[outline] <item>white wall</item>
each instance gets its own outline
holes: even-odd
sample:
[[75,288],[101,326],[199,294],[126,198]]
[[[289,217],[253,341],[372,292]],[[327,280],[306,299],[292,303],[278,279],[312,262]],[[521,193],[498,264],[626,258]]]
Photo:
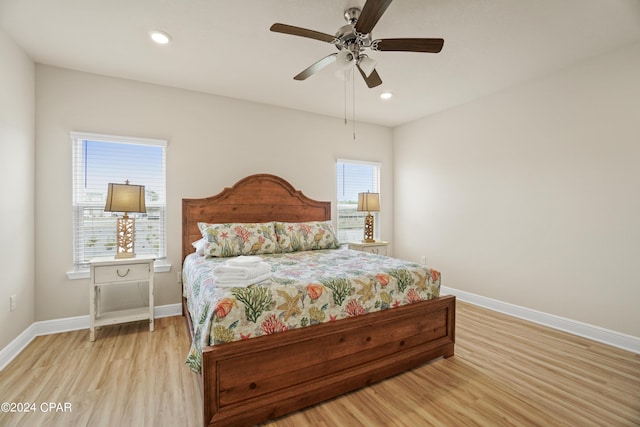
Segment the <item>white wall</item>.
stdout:
[[[0,270],[3,274],[0,287],[0,350],[4,347],[33,323],[35,317],[34,312],[34,140],[34,64],[26,54],[0,29],[0,243]],[[16,310],[10,311],[10,295],[16,295]]]
[[[393,189],[392,132],[389,128],[365,124],[357,124],[357,140],[353,141],[350,125],[346,128],[342,120],[254,103],[166,87],[37,65],[36,83],[36,231],[39,237],[36,249],[36,320],[46,320],[88,314],[88,280],[68,280],[65,273],[72,269],[71,143],[68,135],[71,130],[119,135],[167,139],[167,216],[168,260],[173,266],[172,272],[156,274],[156,305],[180,303],[181,288],[176,282],[176,270],[180,268],[181,244],[181,199],[211,196],[247,175],[258,173],[271,173],[282,177],[313,199],[335,201],[335,162],[337,158],[358,159],[382,162],[382,192],[390,195]],[[393,198],[385,196],[380,230],[382,238],[393,240]],[[128,297],[123,294],[116,298],[123,306],[140,303],[140,292],[134,291]]]
[[425,254],[429,264],[443,272],[443,285],[608,329],[640,338],[640,270],[637,266],[640,249],[640,43],[568,68],[518,87],[394,129],[395,197],[395,254],[416,261]]
[[[443,271],[444,285],[640,337],[640,323],[634,302],[639,299],[639,274],[633,266],[638,253],[640,207],[637,195],[639,148],[636,135],[640,108],[640,46],[635,46],[579,64],[522,86],[395,129],[359,123],[357,142],[341,120],[221,97],[38,65],[36,69],[36,248],[36,321],[88,314],[87,280],[67,280],[65,273],[72,268],[71,213],[71,146],[68,134],[71,130],[168,139],[167,166],[169,260],[174,266],[173,272],[157,275],[156,305],[178,303],[180,295],[174,272],[180,265],[180,199],[211,195],[251,173],[273,173],[284,177],[312,198],[334,200],[335,186],[334,161],[337,157],[381,161],[384,199],[380,238],[393,241],[396,256],[414,260],[426,254],[430,265]],[[135,304],[136,294],[119,302]],[[28,274],[20,274],[20,281],[28,281]]]

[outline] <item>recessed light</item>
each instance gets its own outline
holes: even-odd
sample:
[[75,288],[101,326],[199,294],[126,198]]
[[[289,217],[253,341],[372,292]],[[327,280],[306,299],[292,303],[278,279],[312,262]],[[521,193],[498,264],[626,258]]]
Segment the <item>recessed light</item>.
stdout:
[[381,99],[386,100],[391,99],[393,95],[393,93],[389,91],[388,91],[380,93],[380,97]]
[[153,41],[159,44],[167,44],[170,42],[171,38],[169,34],[163,31],[157,30],[152,30],[154,31],[150,31],[150,36]]

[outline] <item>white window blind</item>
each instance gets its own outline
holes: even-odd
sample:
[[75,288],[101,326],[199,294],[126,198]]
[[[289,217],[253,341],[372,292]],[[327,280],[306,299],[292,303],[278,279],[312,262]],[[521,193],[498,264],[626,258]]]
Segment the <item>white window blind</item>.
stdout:
[[[338,159],[336,168],[337,196],[337,232],[340,243],[355,242],[362,241],[364,232],[364,219],[367,212],[357,212],[358,192],[380,192],[380,163]],[[374,219],[374,238],[379,239],[378,212],[372,212]]]
[[159,259],[166,258],[166,208],[165,165],[167,141],[161,140],[72,132],[73,158],[74,263],[77,270],[87,267],[90,259],[99,256],[111,256],[115,255],[116,237],[116,213],[104,212],[108,183],[124,183],[128,180],[132,184],[145,186],[146,214],[129,214],[136,218],[135,229],[135,253],[140,255],[145,254],[155,254]]

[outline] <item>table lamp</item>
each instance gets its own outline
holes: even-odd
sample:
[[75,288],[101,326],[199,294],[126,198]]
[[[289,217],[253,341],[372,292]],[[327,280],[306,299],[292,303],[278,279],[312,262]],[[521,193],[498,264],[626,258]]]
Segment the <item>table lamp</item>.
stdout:
[[109,183],[106,203],[104,211],[109,212],[124,212],[123,217],[118,217],[117,221],[116,232],[117,248],[115,258],[131,258],[135,257],[134,246],[135,222],[135,218],[128,216],[128,213],[146,213],[145,196],[145,187],[141,185],[130,185],[128,179],[125,184]]
[[358,199],[357,212],[368,212],[365,218],[364,231],[364,237],[363,242],[367,243],[371,243],[375,242],[374,237],[374,219],[370,212],[380,212],[379,193],[373,193],[368,192],[364,193],[358,193]]

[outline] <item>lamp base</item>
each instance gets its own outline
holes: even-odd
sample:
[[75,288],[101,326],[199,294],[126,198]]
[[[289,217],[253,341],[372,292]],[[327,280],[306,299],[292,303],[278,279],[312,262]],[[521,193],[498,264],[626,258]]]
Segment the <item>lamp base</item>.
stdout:
[[129,217],[126,213],[123,217],[117,219],[116,246],[116,252],[115,257],[116,259],[129,258],[135,258],[134,245],[135,219]]
[[369,213],[368,213],[365,218],[364,229],[364,237],[363,242],[368,243],[374,243],[375,241],[373,237],[374,231],[374,220],[373,216]]
[[135,253],[131,252],[119,252],[113,257],[116,259],[120,259],[135,258]]

